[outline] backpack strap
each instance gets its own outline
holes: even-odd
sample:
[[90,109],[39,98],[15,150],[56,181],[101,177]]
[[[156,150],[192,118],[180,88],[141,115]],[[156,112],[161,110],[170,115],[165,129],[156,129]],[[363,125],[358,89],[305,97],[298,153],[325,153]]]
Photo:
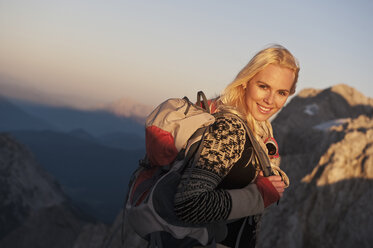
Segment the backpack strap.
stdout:
[[161,237],[160,232],[154,232],[150,234],[150,246],[148,247],[153,248],[163,248],[162,240]]
[[240,243],[243,232],[243,231],[245,228],[245,227],[247,220],[250,217],[245,217],[245,218],[241,226],[238,234],[236,240],[235,244],[235,248],[239,248]]
[[183,98],[186,102],[188,105],[184,113],[185,116],[189,111],[190,107],[192,103],[191,102],[188,98],[189,97],[184,96]]
[[197,101],[196,105],[199,106],[200,106],[204,109],[209,113],[210,113],[208,102],[208,101],[203,91],[199,91],[197,94]]
[[[197,150],[201,150],[201,144],[203,143],[202,139],[204,139],[204,138],[206,131],[209,127],[202,127],[198,129],[197,129],[193,135],[191,137],[188,142],[189,142],[193,143],[191,145],[187,144],[187,149],[185,152],[185,156],[184,158],[186,162],[189,162],[192,158],[196,154]],[[195,139],[197,140],[199,141],[195,141]],[[199,138],[200,136],[201,138]],[[199,157],[199,154],[198,155]]]
[[273,175],[274,175],[268,156],[265,153],[263,149],[257,141],[253,134],[251,129],[244,123],[245,128],[249,138],[251,142],[255,152],[258,158],[259,162],[259,164],[263,172],[263,175],[266,177]]

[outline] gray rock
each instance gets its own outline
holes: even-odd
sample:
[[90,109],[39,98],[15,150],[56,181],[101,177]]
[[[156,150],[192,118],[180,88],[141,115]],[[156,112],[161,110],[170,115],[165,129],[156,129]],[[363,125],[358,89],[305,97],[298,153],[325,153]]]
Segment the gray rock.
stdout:
[[61,189],[58,183],[47,173],[43,169],[37,162],[34,157],[25,146],[21,145],[10,136],[6,134],[0,134],[0,247],[5,248],[24,248],[28,247],[49,248],[51,247],[58,248],[100,247],[106,235],[108,227],[102,223],[97,223],[89,217],[84,215],[70,204],[69,200]]
[[279,143],[282,169],[286,171],[291,181],[290,187],[286,191],[278,206],[272,206],[265,211],[258,242],[258,248],[269,247],[371,247],[373,240],[371,233],[373,229],[373,207],[372,203],[373,195],[373,100],[366,97],[352,88],[345,85],[339,85],[323,91],[307,90],[302,92],[291,101],[276,118],[273,122],[275,136]]
[[1,134],[0,137],[0,210],[0,239],[22,222],[28,217],[31,212],[50,206],[61,204],[67,200],[59,185],[54,181],[50,175],[46,173],[36,161],[32,154],[23,146],[6,134]]

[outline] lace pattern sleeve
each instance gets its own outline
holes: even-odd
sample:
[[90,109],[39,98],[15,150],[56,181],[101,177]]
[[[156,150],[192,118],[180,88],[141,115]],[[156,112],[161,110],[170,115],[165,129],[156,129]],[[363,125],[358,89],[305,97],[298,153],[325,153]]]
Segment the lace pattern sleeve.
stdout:
[[229,172],[234,165],[240,158],[244,149],[246,132],[241,121],[237,117],[231,116],[222,116],[217,118],[215,123],[212,125],[212,129],[207,135],[204,142],[200,157],[196,165],[193,169],[188,167],[182,177],[175,196],[175,211],[177,216],[185,222],[194,223],[205,223],[227,219],[231,209],[231,198],[228,192],[222,189],[217,189],[217,187],[222,180]]

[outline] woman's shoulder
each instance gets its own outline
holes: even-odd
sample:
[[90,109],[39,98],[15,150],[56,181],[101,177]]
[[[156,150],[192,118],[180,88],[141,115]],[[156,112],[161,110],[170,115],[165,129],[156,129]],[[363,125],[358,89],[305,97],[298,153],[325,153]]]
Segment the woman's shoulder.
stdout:
[[218,127],[223,127],[240,130],[241,131],[245,133],[246,133],[245,129],[245,121],[237,115],[229,112],[218,112],[214,114],[215,118],[215,122],[213,126]]
[[215,122],[211,126],[209,131],[210,135],[208,135],[207,139],[214,140],[215,145],[218,141],[219,142],[226,145],[220,146],[220,148],[225,147],[224,150],[230,148],[239,151],[237,152],[242,152],[245,143],[247,138],[246,130],[244,121],[236,115],[231,113],[219,113],[215,115]]
[[209,131],[204,138],[203,147],[200,154],[199,163],[197,163],[196,167],[211,171],[222,178],[228,174],[230,169],[234,166],[241,157],[244,152],[247,139],[246,138],[246,132],[242,122],[237,116],[229,114],[225,115],[220,114],[215,116],[215,122],[210,126]]

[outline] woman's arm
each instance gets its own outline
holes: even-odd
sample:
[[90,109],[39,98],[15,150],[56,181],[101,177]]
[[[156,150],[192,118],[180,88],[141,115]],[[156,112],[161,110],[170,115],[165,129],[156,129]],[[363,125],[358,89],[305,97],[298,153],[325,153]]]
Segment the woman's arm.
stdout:
[[185,170],[175,196],[175,211],[177,216],[184,221],[191,223],[206,223],[230,219],[238,218],[262,212],[264,208],[263,200],[255,184],[251,184],[241,189],[226,190],[222,189],[217,189],[217,187],[222,180],[241,157],[242,153],[245,152],[246,133],[242,121],[232,115],[228,117],[219,117],[213,125],[211,132],[207,134],[200,157],[194,168],[189,167]]

